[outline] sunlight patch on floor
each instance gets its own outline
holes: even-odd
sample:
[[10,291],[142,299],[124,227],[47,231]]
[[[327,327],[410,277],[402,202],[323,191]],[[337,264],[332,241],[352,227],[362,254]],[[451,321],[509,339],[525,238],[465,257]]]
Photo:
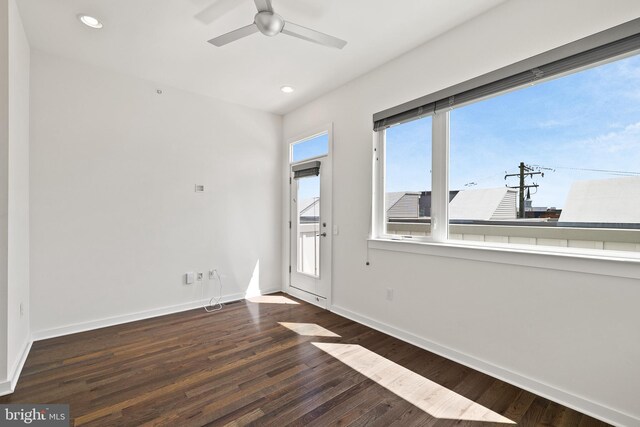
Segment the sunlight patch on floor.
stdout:
[[340,335],[334,333],[316,324],[310,323],[300,323],[278,322],[280,325],[285,327],[300,335],[305,336],[333,337],[340,338]]
[[283,296],[275,295],[257,295],[259,296],[248,297],[246,300],[253,303],[261,303],[282,304],[294,304],[296,305],[300,303]]
[[359,345],[328,343],[312,343],[313,345],[329,354],[348,366],[382,386],[432,416],[441,419],[463,420],[512,424],[517,423],[475,402],[417,374]]

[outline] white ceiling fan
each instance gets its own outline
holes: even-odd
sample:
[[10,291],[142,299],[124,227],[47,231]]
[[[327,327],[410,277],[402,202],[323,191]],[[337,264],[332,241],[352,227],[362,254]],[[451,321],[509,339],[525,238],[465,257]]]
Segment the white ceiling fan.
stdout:
[[268,36],[274,36],[281,33],[330,47],[341,49],[348,43],[343,40],[284,20],[281,16],[275,13],[270,0],[254,0],[258,11],[254,18],[253,23],[212,39],[208,42],[214,45],[220,47],[242,38],[258,32]]

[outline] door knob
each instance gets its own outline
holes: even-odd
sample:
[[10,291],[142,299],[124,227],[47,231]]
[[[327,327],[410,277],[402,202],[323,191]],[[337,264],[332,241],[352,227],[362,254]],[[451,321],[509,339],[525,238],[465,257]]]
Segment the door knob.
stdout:
[[322,237],[326,237],[328,235],[326,234],[328,233],[324,232],[320,234]]

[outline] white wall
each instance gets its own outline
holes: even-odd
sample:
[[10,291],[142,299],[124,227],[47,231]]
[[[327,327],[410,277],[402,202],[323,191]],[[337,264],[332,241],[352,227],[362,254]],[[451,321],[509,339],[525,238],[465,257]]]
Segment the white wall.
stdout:
[[[0,395],[11,390],[21,357],[30,340],[28,309],[29,299],[29,64],[30,50],[15,0],[0,0],[0,7]],[[21,303],[25,312],[19,312]]]
[[[635,280],[546,269],[370,249],[370,266],[366,267],[371,184],[372,115],[376,112],[433,92],[640,16],[640,3],[633,0],[606,2],[600,0],[540,1],[512,0],[285,116],[284,123],[284,140],[327,122],[334,123],[333,221],[341,231],[333,240],[333,301],[334,309],[403,335],[432,348],[446,348],[475,366],[481,366],[494,373],[509,373],[504,378],[531,379],[530,388],[619,423],[640,424],[640,340],[638,336],[640,284]],[[394,302],[385,301],[386,287],[395,288]]]
[[[250,284],[263,290],[281,289],[281,218],[281,130],[283,118],[177,90],[39,52],[33,50],[31,76],[31,278],[32,328],[36,333],[61,327],[192,302],[200,299],[200,285],[184,285],[184,272],[218,269],[224,280],[224,295],[243,295]],[[205,184],[205,193],[194,193],[194,184]]]
[[7,377],[7,340],[8,320],[7,316],[8,284],[7,264],[8,242],[8,178],[9,118],[9,17],[8,0],[0,0],[0,394],[3,389],[3,384]]
[[[9,135],[8,172],[8,323],[8,359],[7,363],[9,375],[13,375],[30,339],[29,318],[29,96],[30,48],[15,0],[9,0]],[[20,310],[21,304],[23,308],[22,314]]]

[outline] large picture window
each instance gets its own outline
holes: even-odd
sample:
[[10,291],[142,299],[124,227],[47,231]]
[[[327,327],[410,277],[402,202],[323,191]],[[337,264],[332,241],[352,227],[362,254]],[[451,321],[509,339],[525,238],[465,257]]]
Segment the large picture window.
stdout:
[[[455,109],[450,114],[450,187],[456,194],[449,207],[450,238],[493,242],[601,249],[638,250],[640,222],[640,56],[632,56]],[[626,233],[609,232],[616,229],[626,229]]]
[[[385,223],[374,228],[382,238],[420,238],[437,242],[481,242],[495,246],[562,247],[574,252],[587,250],[640,252],[640,54],[640,35],[636,34],[576,53],[575,45],[568,49],[571,55],[558,59],[558,52],[548,55],[554,61],[522,71],[514,64],[514,74],[508,75],[501,69],[493,83],[483,79],[481,85],[461,84],[456,95],[443,91],[397,107],[383,117],[374,117],[377,146],[382,149],[384,161],[378,164],[378,184],[384,188],[384,203],[374,204],[383,211],[373,215]],[[448,224],[448,231],[433,234],[437,223]],[[392,204],[404,200],[397,210],[403,215],[396,215]],[[442,169],[444,178],[436,180],[437,168]],[[449,207],[431,211],[431,204]],[[583,39],[580,46],[589,46]]]

